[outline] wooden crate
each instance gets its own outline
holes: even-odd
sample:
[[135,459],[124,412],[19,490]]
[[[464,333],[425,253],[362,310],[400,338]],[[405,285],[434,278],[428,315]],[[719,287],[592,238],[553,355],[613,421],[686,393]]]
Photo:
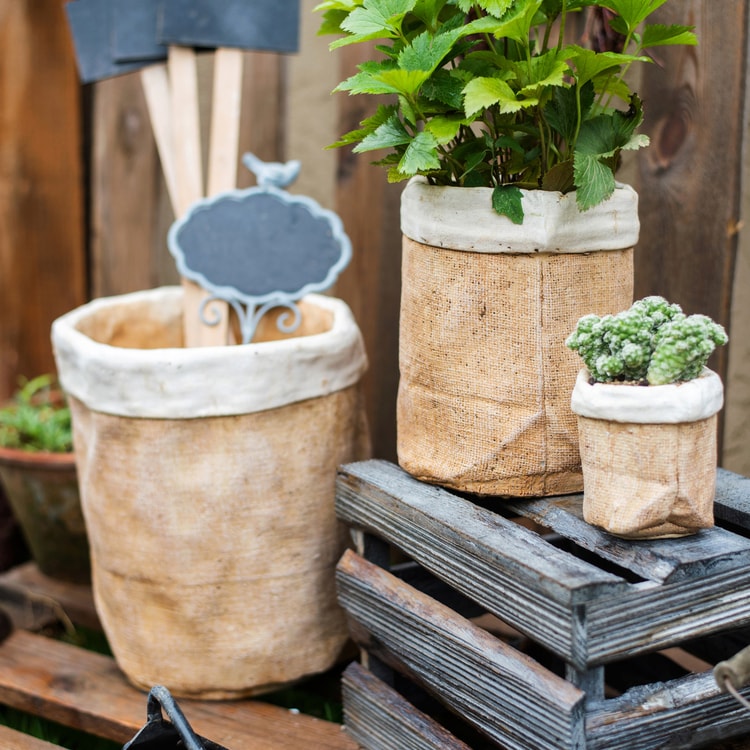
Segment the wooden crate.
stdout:
[[[750,480],[720,470],[717,491],[717,527],[685,539],[631,542],[613,537],[583,522],[580,495],[525,501],[471,499],[419,482],[388,462],[371,461],[343,466],[337,482],[337,514],[356,531],[358,553],[346,552],[337,569],[340,601],[349,615],[352,634],[363,650],[362,664],[349,667],[344,678],[345,726],[366,750],[446,748],[577,749],[597,750],[718,747],[718,743],[750,733],[750,712],[716,688],[703,639],[750,625]],[[678,647],[684,660],[707,667],[695,673],[670,664],[682,676],[627,685],[615,694],[610,681],[623,675],[631,680],[643,665],[658,672],[660,660]],[[390,686],[424,689],[434,720]],[[511,637],[500,637],[472,619],[482,611],[499,619]],[[732,653],[748,643],[742,634],[727,643]]]
[[[127,682],[112,658],[22,629],[17,629],[0,646],[0,703],[87,733],[122,743],[130,739],[146,723],[146,693],[136,689]],[[179,705],[196,732],[232,750],[298,750],[301,746],[319,750],[356,750],[357,746],[339,725],[256,700],[214,702],[178,699]],[[23,587],[33,601],[64,613],[78,624],[94,627],[98,625],[89,587],[64,584],[42,576],[33,565],[26,565],[0,576],[0,586]],[[54,746],[0,726],[0,746],[5,750],[51,750]]]

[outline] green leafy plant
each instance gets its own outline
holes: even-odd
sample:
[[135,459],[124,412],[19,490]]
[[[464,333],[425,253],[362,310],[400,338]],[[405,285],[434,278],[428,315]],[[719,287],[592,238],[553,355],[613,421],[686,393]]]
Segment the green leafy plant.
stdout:
[[727,343],[728,337],[723,327],[704,315],[697,314],[686,316],[678,305],[669,303],[661,296],[650,296],[636,302],[627,310],[617,314],[600,317],[592,314],[582,317],[578,322],[575,330],[566,340],[566,345],[581,356],[593,380],[597,382],[630,381],[658,385],[690,380],[699,376],[716,347]]
[[68,452],[72,450],[72,433],[70,412],[64,396],[53,376],[45,374],[29,380],[22,380],[20,387],[9,404],[0,410],[0,446],[35,452],[41,451],[54,452]]
[[[646,20],[667,0],[386,0],[327,0],[316,7],[323,15],[320,33],[343,34],[330,48],[375,41],[383,59],[367,61],[335,90],[358,94],[384,95],[391,100],[332,146],[354,145],[355,153],[387,149],[385,157],[375,163],[387,166],[390,181],[401,181],[420,174],[436,185],[493,187],[494,210],[521,224],[523,217],[520,188],[569,192],[575,190],[578,207],[583,211],[607,199],[615,189],[614,175],[622,151],[646,146],[649,138],[636,132],[643,118],[641,101],[624,79],[632,64],[651,61],[646,51],[660,45],[697,44],[691,26],[648,24]],[[565,42],[569,14],[585,9],[607,11],[618,49],[598,51]]]

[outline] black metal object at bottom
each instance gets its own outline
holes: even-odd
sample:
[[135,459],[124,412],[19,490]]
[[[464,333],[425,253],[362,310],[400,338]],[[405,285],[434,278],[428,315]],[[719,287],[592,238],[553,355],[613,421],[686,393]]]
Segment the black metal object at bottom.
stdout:
[[[154,686],[149,693],[147,704],[147,723],[135,736],[123,746],[123,750],[229,750],[229,749],[196,734],[191,727],[175,700],[164,686]],[[163,719],[162,708],[170,720]]]

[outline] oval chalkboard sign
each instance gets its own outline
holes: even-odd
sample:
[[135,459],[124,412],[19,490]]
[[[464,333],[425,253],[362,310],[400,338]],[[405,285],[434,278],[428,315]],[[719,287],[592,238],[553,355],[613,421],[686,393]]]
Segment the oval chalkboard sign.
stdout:
[[299,162],[265,163],[247,153],[242,161],[257,174],[258,187],[231,191],[194,203],[186,214],[172,225],[168,234],[168,245],[181,275],[197,283],[211,294],[210,300],[220,299],[228,302],[239,315],[244,344],[250,341],[258,320],[269,307],[284,306],[298,315],[295,303],[307,293],[327,290],[350,261],[351,245],[339,217],[307,196],[292,195],[281,188],[297,178]]

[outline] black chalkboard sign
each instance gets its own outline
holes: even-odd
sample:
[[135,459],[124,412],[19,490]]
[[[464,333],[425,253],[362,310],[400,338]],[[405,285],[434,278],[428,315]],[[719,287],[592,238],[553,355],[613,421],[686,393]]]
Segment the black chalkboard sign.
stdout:
[[287,53],[297,51],[299,44],[299,0],[70,0],[65,7],[74,43],[81,81],[89,83],[136,70],[167,58],[167,45],[209,48],[230,47]]
[[197,0],[164,0],[163,16],[158,38],[163,43],[203,47],[231,47],[282,52],[296,52],[299,47],[299,0]]
[[140,61],[147,61],[151,62],[165,59],[167,55],[167,46],[158,42],[158,34],[159,20],[163,12],[164,0],[109,0],[112,4],[113,24],[112,47],[112,56],[117,62]]
[[[168,235],[169,250],[175,258],[180,274],[204,287],[214,298],[229,301],[239,313],[245,343],[252,338],[253,328],[252,318],[256,308],[271,305],[293,307],[293,303],[309,293],[328,289],[351,259],[351,245],[338,215],[323,208],[309,197],[293,195],[279,188],[297,176],[299,162],[265,164],[246,154],[243,161],[257,172],[258,187],[232,191],[195,202],[187,214],[172,225]],[[239,303],[248,311],[246,317],[238,309]]]
[[111,0],[73,0],[65,5],[69,25],[71,29],[80,77],[83,83],[89,83],[136,70],[148,63],[145,61],[119,61],[113,56],[112,43],[114,31],[114,10]]

